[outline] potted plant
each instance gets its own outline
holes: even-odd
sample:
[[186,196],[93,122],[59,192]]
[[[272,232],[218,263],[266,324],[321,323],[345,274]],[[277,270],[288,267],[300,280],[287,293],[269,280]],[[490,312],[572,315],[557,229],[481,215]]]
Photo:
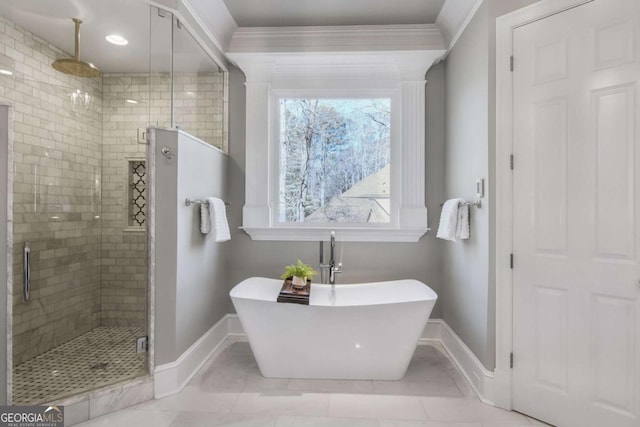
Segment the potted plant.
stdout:
[[281,276],[282,279],[292,279],[292,283],[295,288],[303,288],[307,284],[307,279],[311,280],[317,273],[312,267],[304,263],[298,258],[297,263],[298,264],[285,266],[285,272]]

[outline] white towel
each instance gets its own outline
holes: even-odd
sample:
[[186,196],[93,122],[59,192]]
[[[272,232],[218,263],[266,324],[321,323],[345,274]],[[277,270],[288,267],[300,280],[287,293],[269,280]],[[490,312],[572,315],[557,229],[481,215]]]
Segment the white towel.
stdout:
[[221,199],[213,197],[205,198],[208,202],[210,214],[211,228],[213,231],[216,242],[222,242],[230,240],[230,232],[226,214],[226,208],[225,203]]
[[457,222],[456,227],[456,237],[462,239],[469,239],[470,235],[469,205],[465,202],[461,202],[465,204],[458,204]]
[[444,204],[441,214],[437,235],[436,237],[456,242],[459,239],[468,239],[470,234],[469,225],[469,206],[464,204],[465,200],[460,198],[447,200]]
[[200,230],[202,234],[208,234],[211,230],[211,216],[209,206],[209,204],[205,203],[200,203]]

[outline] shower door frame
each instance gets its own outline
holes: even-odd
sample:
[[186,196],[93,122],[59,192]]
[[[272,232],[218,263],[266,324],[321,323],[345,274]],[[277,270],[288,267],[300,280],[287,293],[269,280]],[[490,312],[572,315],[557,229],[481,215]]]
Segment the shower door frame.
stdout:
[[13,126],[13,113],[14,107],[13,103],[4,98],[0,97],[0,106],[7,108],[7,131],[6,162],[3,166],[6,168],[3,172],[7,187],[2,189],[2,200],[6,202],[4,215],[6,215],[6,243],[4,249],[6,252],[5,260],[6,260],[6,280],[7,292],[2,295],[6,297],[4,309],[6,312],[1,314],[5,319],[6,323],[6,327],[4,331],[6,338],[3,342],[5,347],[5,362],[4,367],[0,362],[0,370],[4,370],[6,381],[5,400],[7,405],[13,404],[12,388],[13,382],[13,275],[13,145],[14,141]]

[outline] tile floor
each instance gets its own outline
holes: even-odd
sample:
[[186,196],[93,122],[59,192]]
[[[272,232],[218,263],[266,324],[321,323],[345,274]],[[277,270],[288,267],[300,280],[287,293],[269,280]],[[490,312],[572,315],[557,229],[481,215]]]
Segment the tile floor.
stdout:
[[136,353],[136,338],[145,335],[142,327],[100,326],[15,367],[13,373],[13,400],[15,404],[23,405],[40,404],[57,400],[108,385],[146,375],[146,353]]
[[297,379],[268,379],[261,376],[247,342],[234,342],[206,363],[181,393],[165,398],[148,402],[80,424],[83,427],[111,426],[198,427],[213,426],[252,427],[488,427],[542,426],[546,425],[517,413],[505,411],[481,403],[463,377],[456,369],[438,344],[418,346],[404,379],[397,381],[303,380]]

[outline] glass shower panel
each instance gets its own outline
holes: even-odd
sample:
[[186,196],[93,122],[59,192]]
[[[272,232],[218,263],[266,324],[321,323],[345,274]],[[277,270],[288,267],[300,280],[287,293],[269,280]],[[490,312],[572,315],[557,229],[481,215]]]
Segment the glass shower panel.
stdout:
[[150,7],[149,77],[149,126],[169,128],[173,127],[172,120],[172,36],[172,28],[173,14],[155,7]]
[[226,150],[225,125],[225,74],[203,49],[187,30],[178,20],[174,18],[173,37],[174,54],[173,59],[173,82],[174,126],[179,128],[204,141],[221,149]]
[[[14,143],[13,148],[13,358],[13,403],[40,402],[71,391],[52,388],[53,382],[42,383],[42,379],[68,374],[76,367],[57,357],[60,345],[72,341],[98,327],[100,322],[101,232],[101,209],[102,93],[99,79],[68,78],[55,85],[18,73],[14,79],[13,116]],[[30,293],[24,292],[23,256],[25,249],[30,253]]]

